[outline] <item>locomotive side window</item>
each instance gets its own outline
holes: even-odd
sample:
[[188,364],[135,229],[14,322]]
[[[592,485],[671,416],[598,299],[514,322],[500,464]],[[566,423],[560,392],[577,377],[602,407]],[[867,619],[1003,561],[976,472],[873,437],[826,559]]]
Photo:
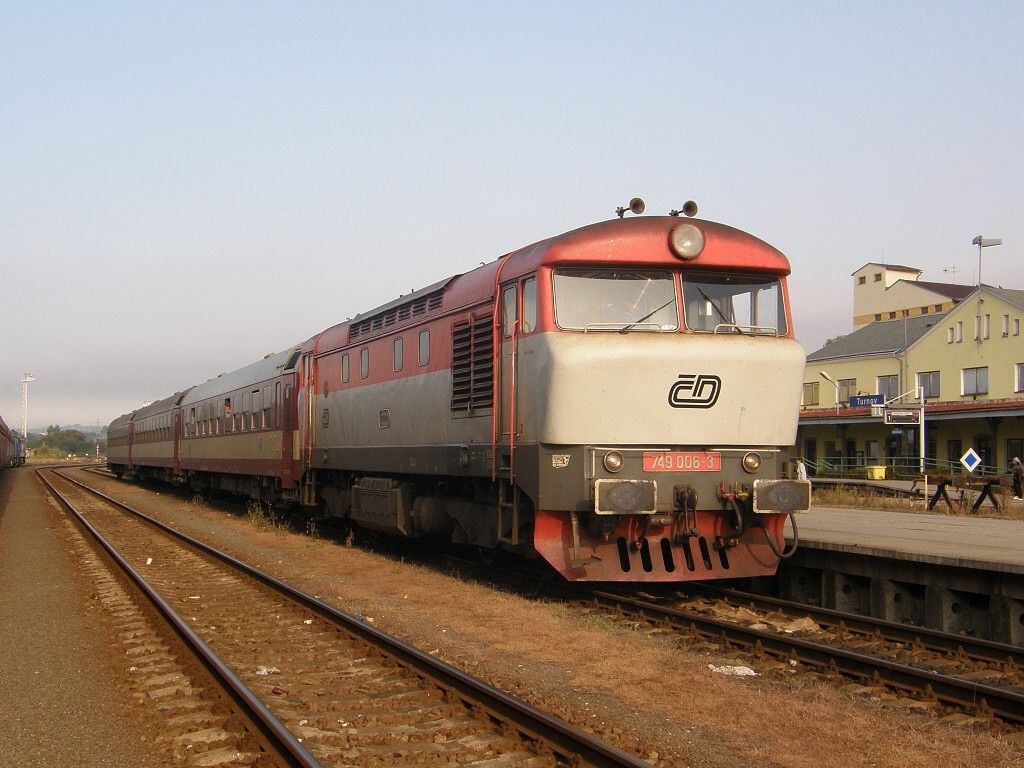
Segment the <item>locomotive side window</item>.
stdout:
[[365,380],[368,376],[368,348],[363,347],[360,351],[360,378]]
[[419,343],[418,364],[421,366],[426,366],[429,360],[429,330],[426,329],[419,332]]
[[343,353],[341,361],[341,377],[342,383],[349,383],[349,357],[348,353]]
[[536,328],[537,314],[537,287],[535,278],[529,278],[522,283],[522,294],[523,298],[522,319],[521,325],[523,334],[531,332]]
[[683,288],[686,326],[689,330],[707,332],[735,332],[770,335],[784,335],[787,331],[783,294],[777,278],[767,276],[733,275],[702,273],[683,273]]
[[516,320],[517,316],[516,285],[512,285],[505,288],[502,293],[502,333],[504,337],[511,337],[513,326]]
[[590,331],[640,331],[657,332],[678,330],[679,324],[675,286],[671,272],[664,271],[622,269],[566,269],[554,271],[553,282],[555,318],[558,326],[564,329]]
[[403,368],[403,338],[400,336],[395,338],[393,344],[393,370],[396,372],[400,372]]

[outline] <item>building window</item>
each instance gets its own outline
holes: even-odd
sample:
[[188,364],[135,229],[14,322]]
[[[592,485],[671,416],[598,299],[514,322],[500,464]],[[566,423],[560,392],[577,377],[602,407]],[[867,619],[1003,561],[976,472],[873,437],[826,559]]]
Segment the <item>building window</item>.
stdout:
[[974,340],[977,341],[980,339],[980,334],[981,320],[980,316],[976,315],[974,319]]
[[947,330],[947,343],[953,343],[954,339],[954,328],[950,326]]
[[856,378],[852,379],[842,379],[838,380],[839,386],[839,401],[841,402],[848,403],[850,396],[856,394]]
[[802,406],[819,405],[819,382],[810,382],[803,385]]
[[956,326],[956,342],[958,343],[962,342],[963,336],[963,321],[957,321]]
[[929,307],[927,306],[924,306],[920,307],[920,313],[923,314],[928,314],[929,312]]
[[879,441],[875,440],[867,440],[865,443],[865,457],[866,463],[873,465],[877,464],[879,459]]
[[898,375],[877,376],[877,394],[882,395],[886,401],[892,400],[899,396],[899,379]]
[[935,305],[934,306],[934,311],[938,313],[942,311],[943,304],[937,304]]
[[882,273],[875,273],[873,276],[873,281],[876,282],[880,282],[882,279]]
[[940,375],[938,371],[933,371],[929,372],[923,372],[918,374],[918,381],[917,385],[924,390],[923,394],[925,398],[938,398],[940,390]]
[[1024,457],[1024,439],[1016,438],[1009,438],[1006,442],[1006,460],[1007,464],[1015,457],[1020,458]]
[[962,395],[976,395],[988,393],[988,367],[979,367],[977,368],[968,368],[962,369]]
[[990,338],[990,314],[985,314],[983,318],[982,328],[983,338],[987,339]]
[[874,316],[875,321],[880,321],[881,319],[881,315],[880,313],[876,313]]
[[910,311],[905,309],[901,311],[901,316],[905,318],[909,317]]
[[398,337],[394,339],[393,346],[393,370],[396,372],[400,372],[403,368],[403,337]]
[[1016,318],[1013,321],[1013,336],[1019,336],[1020,328],[1020,320]]
[[1006,338],[1009,334],[1010,323],[1010,319],[1008,314],[1004,314],[1002,317],[1002,336]]
[[866,276],[859,276],[858,279],[858,284],[863,286],[866,282]]
[[365,380],[368,376],[368,370],[369,366],[368,355],[368,348],[362,348],[360,351],[360,378]]
[[418,362],[420,366],[427,366],[429,359],[429,330],[422,330],[419,334],[419,343]]
[[890,311],[888,314],[889,319],[896,319],[897,315],[898,314],[894,311]]
[[1015,392],[1024,392],[1024,363],[1017,363],[1015,366]]
[[349,379],[349,356],[347,352],[342,355],[341,366],[341,377],[342,383],[348,383]]

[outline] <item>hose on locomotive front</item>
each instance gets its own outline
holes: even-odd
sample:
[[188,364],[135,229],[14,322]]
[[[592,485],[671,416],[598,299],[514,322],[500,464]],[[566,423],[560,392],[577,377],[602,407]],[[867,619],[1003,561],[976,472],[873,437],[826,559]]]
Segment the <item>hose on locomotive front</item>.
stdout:
[[791,548],[788,552],[780,551],[775,544],[768,532],[766,527],[761,527],[766,539],[767,543],[772,551],[780,560],[792,557],[798,549],[799,541],[799,536],[795,513],[791,512],[788,513],[793,529],[793,544]]

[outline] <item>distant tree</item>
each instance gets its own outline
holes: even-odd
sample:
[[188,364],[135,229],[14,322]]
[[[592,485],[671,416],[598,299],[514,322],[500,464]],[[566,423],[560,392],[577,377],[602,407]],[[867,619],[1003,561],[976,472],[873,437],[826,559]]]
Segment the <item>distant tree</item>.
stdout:
[[94,453],[95,440],[78,430],[62,430],[59,425],[50,425],[44,434],[36,434],[29,436],[28,447],[34,450],[37,456],[49,458],[63,458],[73,454],[79,456]]

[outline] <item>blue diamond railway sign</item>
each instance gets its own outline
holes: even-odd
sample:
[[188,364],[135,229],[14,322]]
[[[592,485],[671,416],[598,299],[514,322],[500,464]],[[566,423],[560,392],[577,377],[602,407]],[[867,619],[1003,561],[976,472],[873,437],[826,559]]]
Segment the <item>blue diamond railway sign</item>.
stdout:
[[960,458],[960,462],[968,471],[973,473],[981,463],[981,458],[972,447]]

